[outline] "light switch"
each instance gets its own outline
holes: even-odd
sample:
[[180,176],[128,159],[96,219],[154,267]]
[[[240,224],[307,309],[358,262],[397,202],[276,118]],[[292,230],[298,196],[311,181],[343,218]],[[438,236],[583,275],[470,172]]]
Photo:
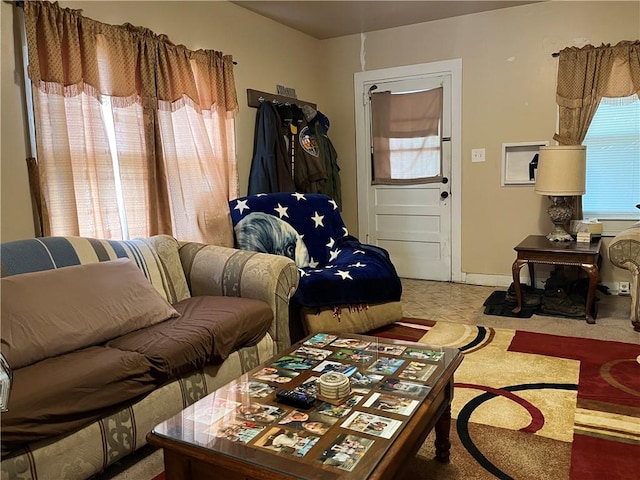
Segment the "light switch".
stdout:
[[472,149],[472,162],[484,162],[485,160],[485,150],[486,149],[483,148],[479,149]]

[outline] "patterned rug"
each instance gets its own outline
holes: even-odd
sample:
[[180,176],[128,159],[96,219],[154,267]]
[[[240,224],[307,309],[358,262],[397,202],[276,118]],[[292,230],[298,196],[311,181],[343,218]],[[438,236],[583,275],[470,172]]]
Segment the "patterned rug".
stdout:
[[427,440],[404,478],[472,479],[495,479],[606,480],[639,478],[640,464],[640,346],[626,343],[567,337],[444,322],[407,319],[377,331],[373,335],[459,348],[466,355],[455,376],[455,394],[452,409],[453,417],[451,463],[443,465],[434,460],[433,436]]
[[[451,480],[455,479],[578,480],[618,480],[635,479],[640,471],[640,365],[637,359],[640,354],[640,345],[594,340],[416,319],[404,320],[370,333],[377,336],[459,348],[466,355],[455,376],[455,394],[452,407],[451,462],[445,465],[435,461],[434,438],[431,434],[402,476],[404,480],[427,479]],[[163,473],[153,480],[165,479]]]

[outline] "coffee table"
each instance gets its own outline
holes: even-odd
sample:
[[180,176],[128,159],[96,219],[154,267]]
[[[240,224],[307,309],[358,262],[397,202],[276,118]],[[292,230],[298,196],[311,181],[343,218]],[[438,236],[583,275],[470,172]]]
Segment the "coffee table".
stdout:
[[[416,453],[431,430],[435,429],[436,458],[442,462],[449,462],[451,410],[453,394],[453,376],[463,357],[458,349],[352,334],[321,334],[305,338],[282,353],[210,394],[154,428],[147,436],[148,443],[163,449],[166,480],[223,478],[232,480],[247,479],[392,479]],[[350,377],[352,389],[349,396],[339,400],[320,398],[308,410],[277,403],[275,393],[283,388],[318,393],[318,377],[329,371],[339,371]]]

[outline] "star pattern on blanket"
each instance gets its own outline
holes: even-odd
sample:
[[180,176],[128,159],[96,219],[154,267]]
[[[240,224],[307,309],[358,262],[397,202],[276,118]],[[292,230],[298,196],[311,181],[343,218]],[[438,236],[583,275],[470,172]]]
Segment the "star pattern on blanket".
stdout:
[[287,214],[288,207],[283,207],[279,202],[278,205],[276,208],[273,209],[279,214],[279,218],[288,217],[289,217],[288,212]]
[[297,192],[293,193],[292,196],[296,198],[297,201],[304,200],[306,201],[307,200],[304,194]]
[[339,254],[341,253],[341,250],[339,249],[335,249],[337,250],[332,250],[328,253],[330,254],[329,262],[331,262],[337,259]]
[[315,223],[315,228],[317,228],[320,226],[324,227],[323,221],[324,219],[324,215],[319,215],[317,210],[311,218]]
[[246,199],[244,200],[239,200],[236,202],[236,206],[234,208],[235,210],[239,210],[240,214],[244,214],[243,213],[245,209],[249,210],[250,209],[247,204],[248,200]]
[[344,280],[348,279],[352,280],[354,279],[350,276],[350,272],[348,271],[339,270],[333,275],[339,276]]
[[331,237],[330,236],[329,241],[326,245],[329,249],[333,248],[334,244],[335,244],[335,240]]

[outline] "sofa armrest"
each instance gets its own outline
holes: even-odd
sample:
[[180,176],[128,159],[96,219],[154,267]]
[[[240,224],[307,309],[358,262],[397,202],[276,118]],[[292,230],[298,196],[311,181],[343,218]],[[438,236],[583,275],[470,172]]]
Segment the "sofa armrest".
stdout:
[[211,295],[235,296],[262,300],[270,305],[274,314],[274,320],[269,331],[276,344],[278,352],[290,346],[289,321],[289,302],[298,287],[299,273],[295,263],[287,257],[240,250],[231,248],[192,242],[181,242],[179,250],[181,262],[186,276],[188,285],[192,296]]

